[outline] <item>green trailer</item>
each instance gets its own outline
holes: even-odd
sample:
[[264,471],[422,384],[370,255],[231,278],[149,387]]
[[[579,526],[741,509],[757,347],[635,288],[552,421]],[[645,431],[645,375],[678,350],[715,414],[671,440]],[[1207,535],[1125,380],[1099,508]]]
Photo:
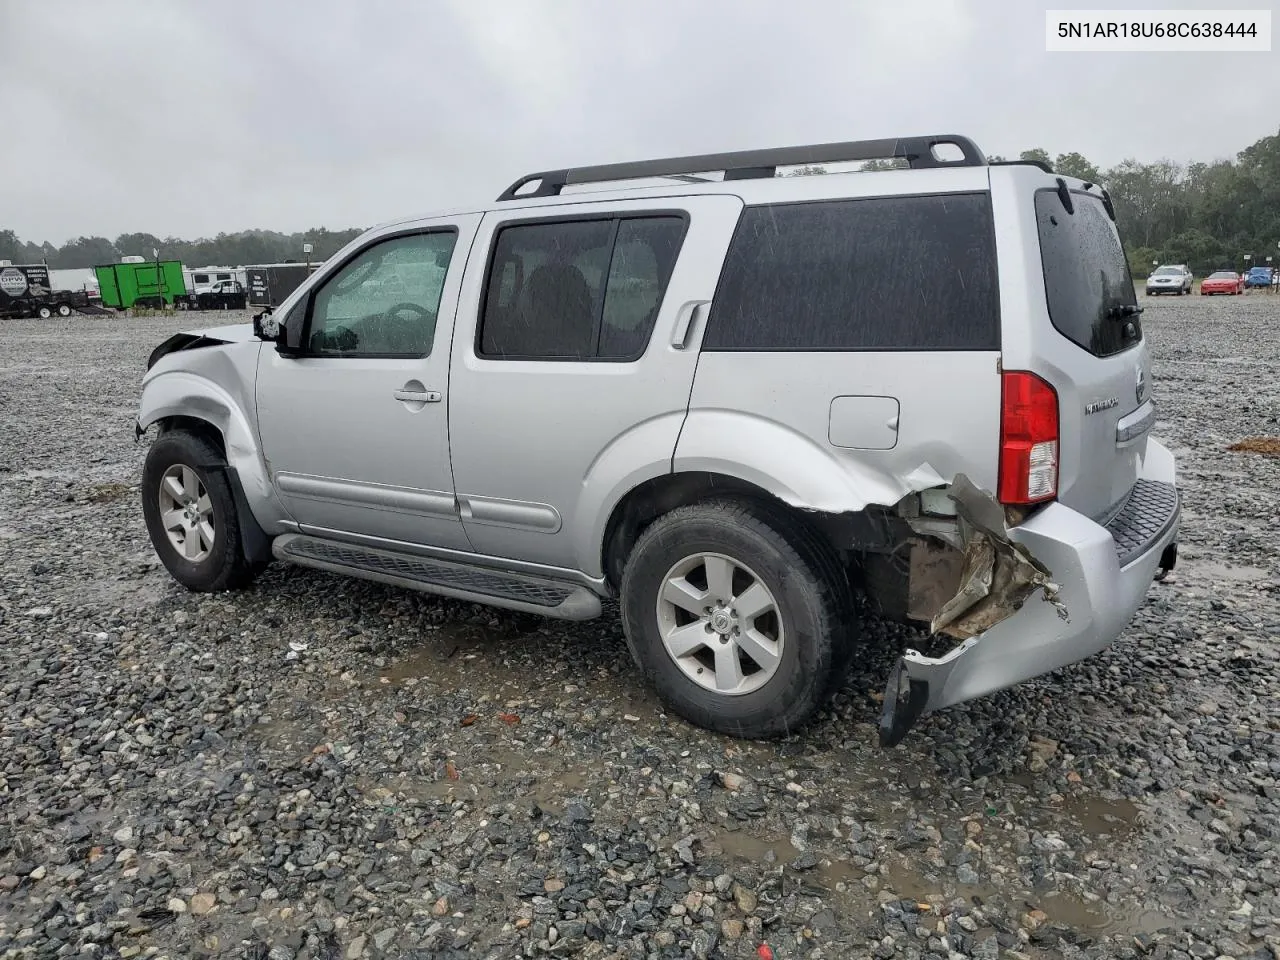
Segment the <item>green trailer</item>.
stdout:
[[169,260],[121,263],[96,266],[95,271],[99,285],[103,305],[122,310],[137,306],[158,308],[173,305],[176,300],[186,301],[187,295],[181,262]]

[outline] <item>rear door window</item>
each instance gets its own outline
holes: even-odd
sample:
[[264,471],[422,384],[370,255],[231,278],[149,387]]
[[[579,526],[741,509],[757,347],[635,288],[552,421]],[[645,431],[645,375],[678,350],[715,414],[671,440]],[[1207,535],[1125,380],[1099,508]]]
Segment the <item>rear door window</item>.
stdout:
[[870,198],[754,206],[745,210],[727,256],[702,347],[708,351],[814,351],[999,350],[1000,334],[995,242],[989,195],[984,192]]
[[1136,292],[1118,233],[1098,195],[1079,191],[1072,191],[1074,213],[1067,213],[1056,191],[1045,189],[1035,193],[1035,206],[1048,311],[1053,326],[1065,337],[1096,356],[1107,357],[1121,352],[1141,341],[1141,327],[1136,309]]
[[478,338],[478,355],[494,359],[633,361],[645,351],[687,228],[686,217],[675,215],[640,216],[522,223],[500,228],[496,240]]

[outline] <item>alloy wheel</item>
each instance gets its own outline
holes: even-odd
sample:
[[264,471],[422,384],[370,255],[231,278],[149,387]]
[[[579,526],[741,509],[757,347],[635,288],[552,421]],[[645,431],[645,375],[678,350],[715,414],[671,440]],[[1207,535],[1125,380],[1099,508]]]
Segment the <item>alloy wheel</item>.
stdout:
[[194,469],[183,464],[174,464],[164,472],[159,485],[158,502],[162,526],[172,546],[181,557],[191,563],[200,563],[210,555],[215,541],[214,514],[210,496]]
[[677,562],[664,576],[656,610],[660,634],[667,653],[686,676],[704,689],[722,695],[739,696],[760,689],[775,675],[781,662],[784,642],[783,622],[774,594],[751,568],[723,554],[697,553]]

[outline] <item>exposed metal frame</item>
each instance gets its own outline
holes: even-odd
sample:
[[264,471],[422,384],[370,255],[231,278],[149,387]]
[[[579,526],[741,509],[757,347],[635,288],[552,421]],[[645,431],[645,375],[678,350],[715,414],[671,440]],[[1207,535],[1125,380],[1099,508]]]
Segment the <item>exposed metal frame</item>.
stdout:
[[[661,177],[688,178],[695,174],[723,171],[725,180],[768,178],[776,176],[777,167],[890,159],[905,159],[910,169],[987,165],[987,158],[970,138],[958,135],[931,135],[911,137],[829,143],[626,162],[532,173],[520,178],[498,197],[498,201],[557,196],[565,186],[589,183]],[[943,160],[933,150],[940,145],[957,146],[963,155],[960,160]],[[536,189],[523,193],[517,192],[536,181]]]

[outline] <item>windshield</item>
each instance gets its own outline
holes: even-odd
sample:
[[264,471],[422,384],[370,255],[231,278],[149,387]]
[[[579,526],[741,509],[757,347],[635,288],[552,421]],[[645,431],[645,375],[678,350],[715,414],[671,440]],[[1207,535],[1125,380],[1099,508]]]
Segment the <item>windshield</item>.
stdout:
[[1155,270],[1154,276],[1177,275],[1181,274],[1181,270],[1175,267],[1165,266]]
[[1045,189],[1036,192],[1035,203],[1047,305],[1051,323],[1061,334],[1096,356],[1105,357],[1121,353],[1141,341],[1142,333],[1136,309],[1136,296],[1128,263],[1115,225],[1108,215],[1100,197],[1083,191],[1072,191],[1074,214],[1068,214],[1055,190]]
[[1210,279],[1233,279],[1237,276],[1234,272],[1226,271],[1219,271],[1214,273],[1210,277]]

